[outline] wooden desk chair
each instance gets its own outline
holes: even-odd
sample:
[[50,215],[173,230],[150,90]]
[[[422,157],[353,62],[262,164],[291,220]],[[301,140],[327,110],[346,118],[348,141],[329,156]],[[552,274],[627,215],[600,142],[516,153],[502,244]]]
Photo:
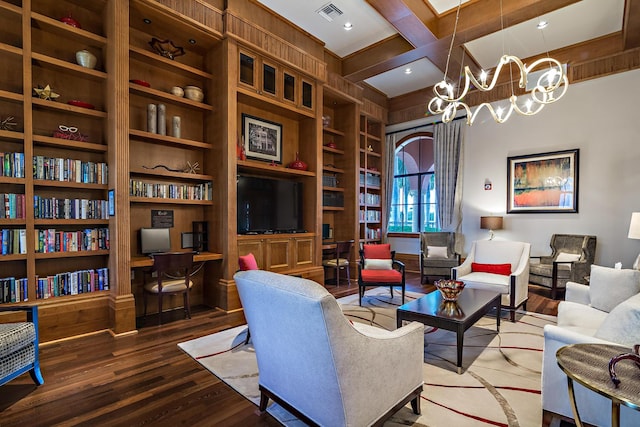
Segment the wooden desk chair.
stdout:
[[150,294],[157,295],[158,299],[158,312],[159,324],[162,324],[162,304],[164,295],[172,295],[183,294],[184,306],[186,317],[191,319],[189,294],[193,284],[191,280],[190,275],[193,269],[193,252],[172,252],[155,254],[153,258],[154,263],[150,272],[156,272],[158,276],[147,282],[148,274],[144,275],[143,297],[144,305],[144,316],[146,319],[147,311],[147,296]]
[[336,242],[336,247],[331,252],[331,256],[323,261],[322,262],[325,271],[335,270],[334,277],[336,286],[339,286],[340,282],[340,270],[346,270],[347,285],[350,285],[350,266],[351,250],[354,240],[347,241],[342,241]]

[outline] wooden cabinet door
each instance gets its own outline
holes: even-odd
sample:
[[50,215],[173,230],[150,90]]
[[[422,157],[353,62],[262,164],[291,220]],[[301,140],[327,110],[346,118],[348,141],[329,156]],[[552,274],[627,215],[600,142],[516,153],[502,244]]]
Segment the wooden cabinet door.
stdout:
[[265,246],[264,242],[260,238],[255,240],[244,240],[238,241],[238,255],[240,256],[250,254],[248,253],[253,253],[259,268],[262,269],[267,269],[265,257]]
[[314,245],[314,238],[293,238],[294,256],[293,255],[294,262],[294,268],[308,267],[313,265]]
[[282,272],[290,269],[292,264],[291,259],[291,252],[290,247],[292,239],[284,238],[282,239],[269,239],[265,240],[266,251],[266,262],[265,269],[276,272]]

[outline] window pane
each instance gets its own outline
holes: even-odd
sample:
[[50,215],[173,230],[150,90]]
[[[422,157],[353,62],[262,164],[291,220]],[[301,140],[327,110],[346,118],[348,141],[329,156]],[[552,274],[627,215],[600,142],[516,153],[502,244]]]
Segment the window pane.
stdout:
[[437,204],[435,193],[433,167],[433,146],[431,138],[417,137],[404,142],[396,151],[395,161],[393,197],[389,217],[389,232],[407,232],[438,231],[437,214]]

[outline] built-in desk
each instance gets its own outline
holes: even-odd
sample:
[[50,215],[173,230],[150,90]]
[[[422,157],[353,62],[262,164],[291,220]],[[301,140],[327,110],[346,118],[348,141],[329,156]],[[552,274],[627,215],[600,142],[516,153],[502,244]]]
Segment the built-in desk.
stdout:
[[[153,258],[148,256],[141,256],[137,257],[131,257],[131,268],[138,268],[149,267],[153,266]],[[205,252],[201,252],[194,255],[194,262],[203,262],[208,261],[219,260],[223,259],[223,255],[219,253]]]

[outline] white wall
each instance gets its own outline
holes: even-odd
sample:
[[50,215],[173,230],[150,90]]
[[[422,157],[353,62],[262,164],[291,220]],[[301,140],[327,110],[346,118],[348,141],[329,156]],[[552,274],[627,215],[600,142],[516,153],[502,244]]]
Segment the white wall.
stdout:
[[[480,216],[490,214],[504,215],[504,229],[496,232],[496,239],[530,241],[532,255],[550,254],[549,241],[553,233],[590,234],[597,236],[596,264],[613,266],[616,261],[622,261],[624,268],[630,268],[640,250],[640,240],[627,239],[631,211],[640,211],[640,90],[640,69],[568,86],[567,94],[556,103],[548,106],[536,116],[525,117],[514,114],[505,124],[497,124],[484,111],[473,125],[467,128],[464,156],[463,216],[464,256],[474,240],[488,238],[488,231],[480,229]],[[507,157],[564,150],[580,148],[578,213],[550,214],[506,214],[507,174]],[[400,253],[419,253],[419,245],[406,239],[391,239],[392,247]],[[493,190],[484,191],[485,178],[493,183]]]

